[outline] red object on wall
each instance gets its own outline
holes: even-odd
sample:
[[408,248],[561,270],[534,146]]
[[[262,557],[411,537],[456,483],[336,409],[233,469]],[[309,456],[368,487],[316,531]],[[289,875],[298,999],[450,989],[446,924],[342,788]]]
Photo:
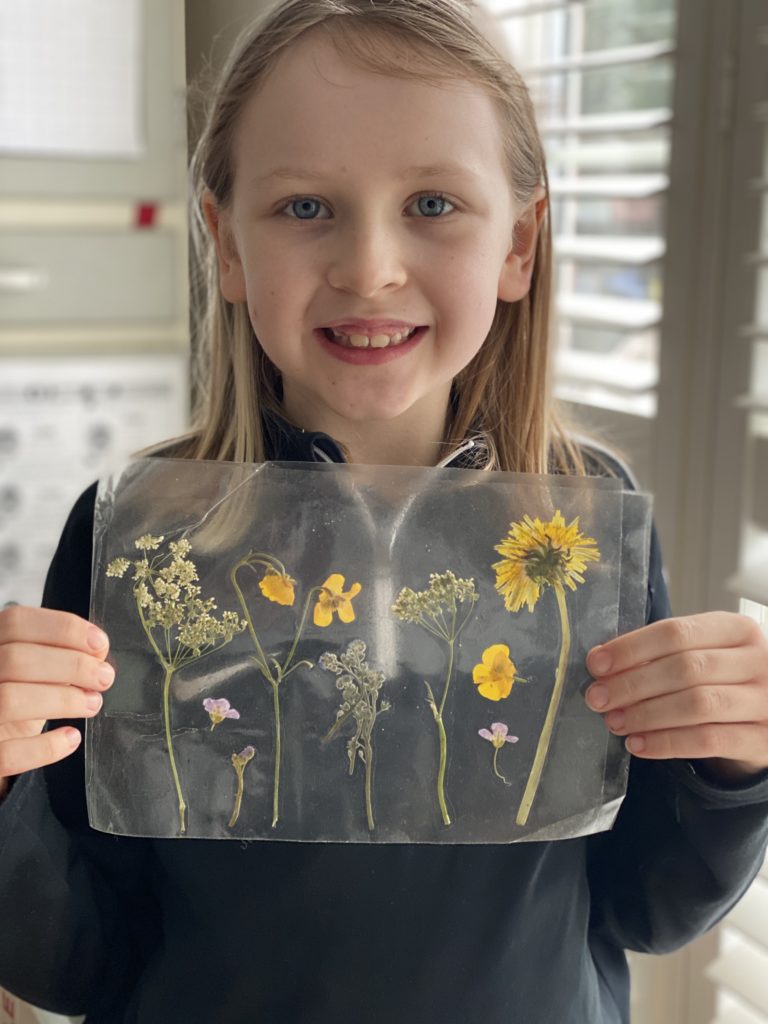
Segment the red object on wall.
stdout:
[[135,213],[135,222],[134,226],[138,228],[144,228],[153,227],[155,223],[157,212],[157,205],[154,203],[142,203],[137,205]]

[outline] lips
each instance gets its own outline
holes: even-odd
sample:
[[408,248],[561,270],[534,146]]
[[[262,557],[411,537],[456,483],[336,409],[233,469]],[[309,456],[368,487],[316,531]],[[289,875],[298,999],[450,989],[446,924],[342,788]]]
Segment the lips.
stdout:
[[331,340],[332,331],[326,328],[314,330],[313,334],[323,349],[337,360],[359,366],[376,366],[405,356],[418,346],[429,329],[425,326],[416,328],[408,338],[397,344],[377,345],[359,345],[347,344],[343,341]]

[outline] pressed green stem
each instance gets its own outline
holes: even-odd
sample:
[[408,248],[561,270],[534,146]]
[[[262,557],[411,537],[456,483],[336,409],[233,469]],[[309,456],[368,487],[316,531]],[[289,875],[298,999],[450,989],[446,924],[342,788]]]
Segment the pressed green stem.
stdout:
[[324,588],[320,587],[314,587],[309,591],[305,600],[303,611],[296,631],[292,646],[285,662],[282,667],[282,678],[286,675],[294,655],[305,624],[311,600],[314,594],[319,592]]
[[369,831],[373,831],[375,826],[374,822],[372,804],[372,775],[373,751],[371,742],[368,740],[365,746],[366,751],[365,766],[365,792],[367,819],[368,827]]
[[322,742],[325,743],[329,742],[333,737],[341,726],[352,716],[353,710],[351,709],[339,717],[323,739]]
[[170,722],[170,685],[174,671],[173,667],[167,667],[163,687],[163,703],[165,734],[169,755],[171,769],[178,799],[180,822],[180,833],[183,834],[186,830],[185,816],[187,807],[184,799],[174,754]]
[[228,827],[233,828],[239,817],[244,789],[244,772],[241,770],[237,770],[237,788],[234,806],[232,814],[228,823]]
[[237,581],[236,575],[239,568],[248,563],[245,561],[241,561],[231,570],[230,577],[233,586],[236,592],[247,623],[250,635],[262,664],[262,670],[273,684],[273,680],[269,668],[267,658],[255,630],[248,606],[243,593]]
[[271,682],[273,693],[273,699],[275,726],[275,756],[273,790],[273,812],[272,827],[275,828],[279,817],[279,791],[281,756],[281,724],[279,694],[279,682]]
[[449,653],[448,666],[444,688],[439,707],[435,705],[433,700],[433,712],[438,728],[440,751],[439,767],[437,783],[437,794],[443,822],[446,825],[450,825],[451,821],[448,811],[445,798],[445,779],[447,763],[447,737],[443,720],[443,714],[453,671],[455,637],[448,640]]
[[525,825],[535,798],[543,769],[545,764],[556,718],[562,696],[571,643],[571,635],[564,591],[559,587],[553,587],[561,617],[562,637],[560,656],[554,685],[545,721],[539,740],[533,764],[516,818],[517,825]]
[[447,739],[442,717],[438,716],[436,719],[437,723],[440,743],[440,763],[438,775],[437,788],[438,800],[444,825],[451,825],[451,820],[448,811],[445,799],[444,786],[447,756]]
[[493,768],[494,774],[506,785],[510,787],[511,783],[499,772],[497,762],[498,755],[501,748],[496,747],[494,750],[493,761]]

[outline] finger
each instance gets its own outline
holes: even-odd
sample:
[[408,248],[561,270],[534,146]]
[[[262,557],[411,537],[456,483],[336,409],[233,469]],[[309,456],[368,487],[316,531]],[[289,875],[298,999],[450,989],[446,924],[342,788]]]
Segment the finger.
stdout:
[[0,645],[12,642],[20,642],[69,648],[105,658],[109,645],[109,640],[105,633],[92,623],[74,614],[55,610],[16,605],[0,611]]
[[768,723],[711,724],[632,735],[626,741],[627,749],[637,756],[650,759],[662,759],[679,758],[691,760],[713,758],[722,758],[768,766]]
[[736,686],[701,686],[644,701],[629,708],[611,711],[605,717],[606,726],[617,735],[664,730],[713,723],[728,723],[768,721],[768,697],[763,686],[757,684]]
[[7,740],[0,743],[0,778],[12,776],[62,760],[76,749],[81,741],[81,735],[78,729],[66,726],[29,738]]
[[45,646],[39,644],[10,642],[0,646],[0,684],[8,682],[43,683],[80,686],[88,689],[105,690],[114,680],[114,669],[99,657],[76,650]]
[[616,708],[627,708],[642,701],[671,692],[691,689],[699,686],[750,682],[765,670],[765,658],[759,648],[743,646],[733,648],[686,651],[664,657],[643,665],[631,668],[616,676],[602,677],[586,691],[587,703],[594,709],[605,713]]
[[39,685],[9,682],[0,684],[0,723],[21,722],[32,720],[54,720],[93,717],[102,707],[102,694],[73,686],[61,686],[46,684]]
[[586,662],[588,670],[595,678],[618,673],[628,668],[682,651],[733,647],[762,642],[762,634],[756,622],[746,616],[728,612],[718,611],[661,620],[616,638],[590,651]]

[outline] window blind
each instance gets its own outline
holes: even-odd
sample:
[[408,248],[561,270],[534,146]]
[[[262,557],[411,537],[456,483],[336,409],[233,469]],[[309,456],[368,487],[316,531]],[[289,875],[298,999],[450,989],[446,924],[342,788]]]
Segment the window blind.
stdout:
[[[707,977],[717,986],[717,1012],[711,1024],[768,1024],[768,862],[767,860],[748,892],[720,926],[718,955],[706,970]],[[768,636],[768,606],[745,600],[741,604],[741,611],[754,617]]]
[[[558,396],[595,412],[592,422],[606,432],[645,422],[630,456],[640,475],[656,492],[656,517],[664,544],[673,602],[678,614],[737,605],[733,594],[768,602],[768,123],[768,2],[761,0],[485,0],[500,19],[513,58],[531,89],[549,165],[557,276]],[[633,956],[633,1024],[768,1024],[768,875],[765,871],[724,925],[692,946],[668,958]],[[751,353],[751,382],[745,388],[747,352]],[[638,464],[644,450],[650,453],[648,466]]]
[[530,89],[548,159],[556,267],[557,357],[557,392],[562,399],[606,409],[617,409],[647,418],[655,416],[660,322],[662,318],[662,266],[665,253],[664,224],[672,118],[671,103],[674,71],[676,0],[517,0],[492,0],[486,4],[499,19],[509,49]]
[[768,605],[768,73],[768,9],[764,3],[758,5],[752,41],[747,43],[744,59],[755,67],[754,86],[745,115],[744,130],[756,140],[754,159],[760,162],[755,166],[748,163],[742,169],[742,192],[759,226],[756,250],[743,253],[744,271],[752,290],[751,316],[741,329],[739,341],[751,347],[751,369],[749,391],[738,400],[746,412],[747,434],[747,471],[744,487],[745,521],[742,528],[739,570],[730,585],[738,595]]

